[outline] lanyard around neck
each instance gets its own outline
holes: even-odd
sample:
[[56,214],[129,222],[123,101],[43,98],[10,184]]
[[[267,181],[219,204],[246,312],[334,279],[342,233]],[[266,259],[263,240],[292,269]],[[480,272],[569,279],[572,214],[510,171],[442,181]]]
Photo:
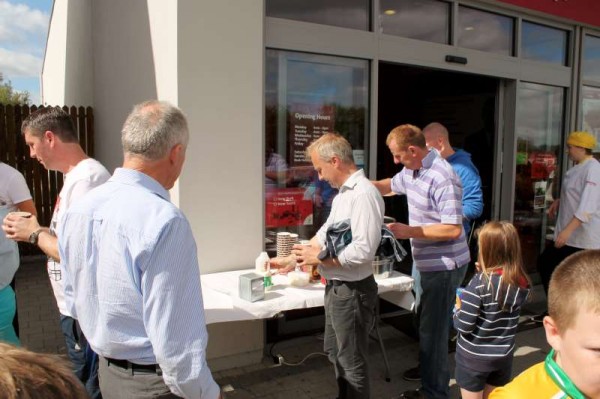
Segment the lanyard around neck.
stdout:
[[560,398],[586,399],[585,395],[581,393],[566,374],[554,360],[555,351],[552,349],[545,359],[545,369],[547,373],[553,381],[565,394],[565,395]]

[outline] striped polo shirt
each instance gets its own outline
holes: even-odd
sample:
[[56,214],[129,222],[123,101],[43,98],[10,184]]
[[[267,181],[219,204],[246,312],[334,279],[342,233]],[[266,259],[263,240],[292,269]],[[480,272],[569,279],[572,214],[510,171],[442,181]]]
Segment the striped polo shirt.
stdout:
[[[392,191],[397,194],[406,194],[409,212],[409,226],[424,226],[436,224],[450,224],[462,226],[462,186],[460,180],[449,163],[441,157],[436,150],[431,150],[422,161],[422,167],[418,170],[412,170],[404,168],[392,178],[391,185]],[[414,263],[420,272],[426,272],[450,270],[467,264],[471,260],[463,229],[459,238],[455,240],[440,241],[412,238],[411,245]]]

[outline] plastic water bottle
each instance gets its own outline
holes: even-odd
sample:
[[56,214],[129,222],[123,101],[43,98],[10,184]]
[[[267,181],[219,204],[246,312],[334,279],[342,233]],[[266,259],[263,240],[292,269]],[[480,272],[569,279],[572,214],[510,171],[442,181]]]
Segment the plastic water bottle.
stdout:
[[264,275],[269,269],[269,260],[270,260],[268,255],[267,252],[261,252],[255,261],[255,271],[259,274]]

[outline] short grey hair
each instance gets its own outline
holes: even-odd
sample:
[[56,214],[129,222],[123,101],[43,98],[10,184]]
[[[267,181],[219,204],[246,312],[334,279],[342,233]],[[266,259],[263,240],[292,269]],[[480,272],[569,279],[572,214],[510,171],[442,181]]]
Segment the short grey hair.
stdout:
[[189,139],[189,132],[186,118],[180,109],[165,101],[150,100],[136,105],[125,121],[122,130],[122,142],[124,153],[139,156],[149,160],[157,160],[165,156],[175,145],[180,144],[187,146]]
[[322,136],[310,144],[306,151],[308,159],[314,151],[323,161],[328,162],[335,156],[339,158],[343,163],[350,164],[354,164],[354,160],[351,145],[344,137],[337,133],[327,133]]

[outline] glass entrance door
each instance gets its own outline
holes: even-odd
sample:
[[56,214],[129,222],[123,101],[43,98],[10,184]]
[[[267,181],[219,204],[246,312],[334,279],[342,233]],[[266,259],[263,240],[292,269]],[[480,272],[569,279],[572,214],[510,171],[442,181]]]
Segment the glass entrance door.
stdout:
[[563,153],[561,149],[564,120],[564,89],[559,87],[521,82],[517,90],[516,125],[515,186],[514,223],[520,234],[525,267],[530,272],[534,271],[538,256],[546,244],[546,240],[552,240],[555,220],[548,218],[547,209],[559,193],[561,177],[560,168]]

